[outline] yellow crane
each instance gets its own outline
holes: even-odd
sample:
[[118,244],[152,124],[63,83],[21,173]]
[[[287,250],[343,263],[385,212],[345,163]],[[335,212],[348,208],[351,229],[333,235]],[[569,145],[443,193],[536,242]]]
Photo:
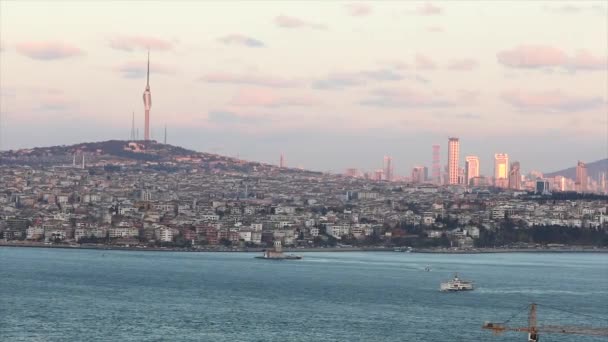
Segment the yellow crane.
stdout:
[[484,329],[492,330],[494,334],[500,334],[509,331],[528,333],[528,342],[539,342],[539,333],[549,333],[570,334],[599,336],[608,336],[608,328],[583,327],[579,326],[569,326],[537,325],[537,304],[533,303],[529,305],[528,320],[528,327],[514,327],[507,325],[508,321],[500,323],[492,323],[488,322],[484,323],[483,328]]

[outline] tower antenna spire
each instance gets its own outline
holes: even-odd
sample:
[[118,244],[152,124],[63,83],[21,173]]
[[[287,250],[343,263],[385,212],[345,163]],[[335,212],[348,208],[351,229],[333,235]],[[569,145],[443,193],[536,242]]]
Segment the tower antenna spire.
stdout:
[[149,88],[149,79],[150,63],[150,51],[148,48],[148,53],[147,70],[147,88]]
[[133,140],[135,140],[136,139],[135,134],[135,121],[134,112],[133,110],[132,116],[132,120],[131,135],[130,139]]

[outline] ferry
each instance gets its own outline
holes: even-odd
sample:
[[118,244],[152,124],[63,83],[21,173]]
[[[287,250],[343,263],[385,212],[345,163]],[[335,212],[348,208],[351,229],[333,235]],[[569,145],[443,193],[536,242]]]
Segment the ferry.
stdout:
[[440,287],[440,291],[447,292],[465,291],[469,291],[474,290],[474,285],[472,281],[463,280],[459,278],[457,272],[452,280],[442,283],[441,283]]
[[262,256],[256,256],[255,258],[261,259],[276,260],[298,260],[302,259],[302,256],[294,255],[285,255],[282,251],[281,242],[279,241],[275,241],[274,244],[274,248],[270,250],[266,250]]

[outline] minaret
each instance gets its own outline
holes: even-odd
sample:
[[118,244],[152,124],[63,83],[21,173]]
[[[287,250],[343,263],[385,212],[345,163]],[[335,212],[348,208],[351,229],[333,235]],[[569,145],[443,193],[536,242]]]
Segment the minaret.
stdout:
[[166,146],[167,142],[167,127],[165,124],[164,133],[164,143]]
[[148,49],[148,53],[147,76],[147,82],[145,90],[143,94],[143,99],[145,111],[145,125],[144,140],[150,140],[150,119],[151,97],[149,82],[149,73],[150,69],[149,56],[150,54]]

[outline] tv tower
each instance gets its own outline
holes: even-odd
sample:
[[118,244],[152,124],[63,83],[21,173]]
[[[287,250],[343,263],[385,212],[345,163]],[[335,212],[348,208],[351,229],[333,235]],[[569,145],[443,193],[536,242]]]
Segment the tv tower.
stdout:
[[147,77],[147,82],[145,90],[143,94],[143,99],[145,110],[145,125],[144,140],[150,140],[150,119],[151,97],[149,82],[149,78],[150,64],[149,62],[150,58],[150,53],[148,49]]

